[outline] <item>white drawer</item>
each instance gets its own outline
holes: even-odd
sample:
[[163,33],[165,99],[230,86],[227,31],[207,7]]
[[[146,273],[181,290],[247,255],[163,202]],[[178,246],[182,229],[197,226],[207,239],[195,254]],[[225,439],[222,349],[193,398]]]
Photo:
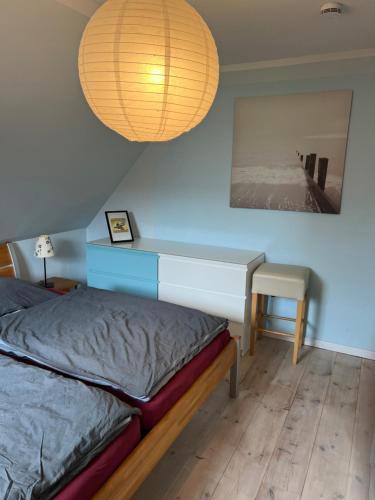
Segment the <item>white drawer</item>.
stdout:
[[164,255],[160,255],[159,262],[159,271],[158,278],[160,283],[178,285],[198,289],[218,292],[245,297],[246,293],[247,266],[206,260]]
[[232,321],[240,323],[244,322],[246,298],[222,293],[217,293],[209,291],[193,289],[165,283],[159,283],[158,298],[160,300],[177,304],[197,309],[205,312],[211,314],[227,318]]

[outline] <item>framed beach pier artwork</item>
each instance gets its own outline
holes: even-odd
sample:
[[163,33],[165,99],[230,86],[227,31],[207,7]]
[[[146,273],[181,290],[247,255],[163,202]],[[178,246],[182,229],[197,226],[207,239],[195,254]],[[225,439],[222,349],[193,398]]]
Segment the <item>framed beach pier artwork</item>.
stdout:
[[352,97],[352,91],[327,91],[329,92],[306,93],[278,96],[245,97],[236,99],[234,114],[234,133],[230,207],[235,208],[250,208],[336,214],[340,214],[345,161]]

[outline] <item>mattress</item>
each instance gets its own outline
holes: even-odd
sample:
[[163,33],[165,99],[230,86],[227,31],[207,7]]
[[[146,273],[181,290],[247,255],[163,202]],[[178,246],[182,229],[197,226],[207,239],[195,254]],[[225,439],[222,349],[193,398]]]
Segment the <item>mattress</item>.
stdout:
[[55,500],[90,500],[93,496],[113,473],[122,462],[126,459],[141,440],[141,426],[139,416],[134,416],[128,427],[80,473],[62,490],[55,496]]

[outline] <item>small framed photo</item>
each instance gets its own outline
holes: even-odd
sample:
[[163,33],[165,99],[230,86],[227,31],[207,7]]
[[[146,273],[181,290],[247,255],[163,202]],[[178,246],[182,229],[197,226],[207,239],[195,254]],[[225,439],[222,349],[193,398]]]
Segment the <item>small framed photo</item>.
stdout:
[[124,210],[125,211],[106,211],[105,213],[109,232],[110,238],[112,243],[116,243],[133,242],[134,240],[129,218],[128,211]]

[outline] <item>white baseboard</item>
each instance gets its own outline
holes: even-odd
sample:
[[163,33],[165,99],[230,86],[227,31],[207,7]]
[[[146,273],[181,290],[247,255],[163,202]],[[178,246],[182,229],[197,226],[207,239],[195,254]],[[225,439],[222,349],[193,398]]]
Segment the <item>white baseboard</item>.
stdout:
[[[373,351],[352,347],[341,345],[306,337],[304,341],[305,345],[346,354],[371,360],[375,360],[375,351]],[[281,337],[266,333],[265,336],[273,337],[282,340],[293,342],[293,338],[287,337]]]

